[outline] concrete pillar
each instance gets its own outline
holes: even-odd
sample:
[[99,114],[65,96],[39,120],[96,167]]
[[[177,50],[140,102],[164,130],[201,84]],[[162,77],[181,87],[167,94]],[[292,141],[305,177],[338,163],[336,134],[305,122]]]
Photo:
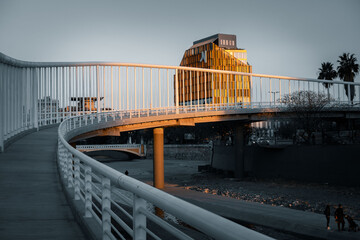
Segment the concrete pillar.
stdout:
[[162,128],[155,128],[153,131],[154,143],[153,152],[154,150],[153,171],[153,181],[154,187],[160,189],[164,188],[164,129]]
[[240,179],[244,177],[244,126],[242,125],[237,125],[235,129],[234,145],[235,147],[234,155],[234,159],[235,167],[234,165],[235,173],[235,177]]

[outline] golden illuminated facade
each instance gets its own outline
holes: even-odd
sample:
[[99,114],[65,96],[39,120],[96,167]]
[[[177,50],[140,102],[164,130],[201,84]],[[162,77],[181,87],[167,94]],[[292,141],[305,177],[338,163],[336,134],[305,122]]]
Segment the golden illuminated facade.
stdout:
[[[194,71],[178,71],[179,105],[185,105],[202,104],[206,103],[210,104],[229,103],[243,103],[250,102],[250,77],[230,74],[207,73]],[[250,73],[252,72],[252,66],[247,63],[247,53],[245,49],[238,49],[236,46],[236,35],[217,34],[197,41],[196,40],[190,49],[186,50],[182,60],[180,66],[232,71]]]

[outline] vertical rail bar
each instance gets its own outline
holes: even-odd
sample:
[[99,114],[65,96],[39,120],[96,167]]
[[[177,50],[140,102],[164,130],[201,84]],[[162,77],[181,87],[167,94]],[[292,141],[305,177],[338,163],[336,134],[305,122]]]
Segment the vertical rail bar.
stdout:
[[207,105],[207,74],[208,73],[204,72],[204,94],[205,104],[205,108]]
[[72,117],[72,104],[71,99],[73,83],[72,79],[71,75],[72,77],[72,69],[70,66],[68,70],[69,72],[69,97],[68,95],[69,99],[69,106],[70,110],[69,108],[70,112],[69,110],[70,114],[70,117]]
[[106,66],[103,66],[103,111],[106,112],[106,101],[107,103],[106,98]]
[[134,108],[136,111],[137,107],[137,91],[136,80],[137,82],[136,75],[136,67],[134,67]]
[[59,81],[59,67],[55,67],[56,73],[56,79],[55,77],[56,84],[55,82],[56,90],[55,89],[56,96],[56,123],[59,123],[59,114],[60,102],[61,96],[59,91],[61,91],[61,89],[59,85],[60,84]]
[[0,112],[0,152],[4,152],[4,130],[5,126],[4,122],[5,116],[5,104],[6,106],[5,99],[5,76],[4,78],[5,67],[6,66],[1,63],[0,64],[0,107],[1,105]]
[[144,67],[142,67],[142,108],[145,109],[145,98],[144,83]]
[[133,239],[137,240],[138,239],[146,239],[146,230],[145,232],[146,226],[146,216],[141,213],[139,209],[141,208],[145,208],[146,210],[146,201],[143,199],[134,194],[133,201],[133,230],[134,234]]
[[191,69],[189,73],[190,79],[189,77],[190,81],[190,86],[189,84],[190,88],[190,104],[192,110],[192,102],[193,104],[192,99],[192,74]]
[[229,89],[230,85],[229,87],[229,74],[227,74],[227,106],[229,106],[230,102],[230,96],[229,91],[230,93]]
[[199,80],[199,71],[195,72],[197,73],[197,89],[196,87],[197,93],[197,106],[199,109],[200,101],[200,94],[199,96],[200,92],[200,88],[199,90],[200,85]]
[[[169,93],[169,73],[168,69],[166,69],[167,73],[167,107],[169,107],[169,96],[170,98]],[[176,93],[177,95],[179,94],[177,93]],[[177,74],[177,69],[176,72]]]
[[182,106],[186,105],[185,104],[185,82],[184,77],[185,77],[184,75],[185,73],[183,69],[182,71]]
[[153,85],[152,81],[153,83],[152,78],[152,68],[150,68],[150,109],[152,109],[153,105]]
[[79,104],[78,102],[80,98],[79,90],[80,92],[79,82],[79,78],[78,73],[79,75],[78,68],[77,66],[75,69],[75,80],[74,78],[75,84],[75,93],[76,97],[75,95],[76,112],[76,116],[79,116]]
[[94,108],[93,100],[92,87],[92,70],[91,72],[92,67],[90,65],[88,68],[88,72],[89,84],[88,82],[89,90],[89,108],[90,114],[92,113],[92,109]]
[[99,65],[97,65],[96,68],[96,76],[97,92],[97,113],[100,113],[100,84],[99,77],[100,79],[99,73],[100,75],[99,70]]
[[119,65],[118,72],[118,81],[119,83],[118,82],[119,86],[118,84],[119,95],[118,93],[119,97],[119,110],[122,110],[121,100],[122,96],[121,91],[121,68]]
[[211,82],[212,86],[212,103],[214,106],[215,102],[215,88],[214,75],[215,74],[211,73],[212,79],[212,84]]
[[126,67],[126,104],[127,108],[125,109],[129,110],[129,93],[128,95],[129,91],[128,76],[128,67]]
[[241,75],[242,89],[242,105],[244,108],[244,89],[245,91],[244,87],[245,89],[244,82],[244,77],[245,76]]
[[[175,72],[175,95],[176,93],[175,98],[175,102],[176,112],[178,115],[179,111],[178,109],[179,107],[179,91],[178,80],[179,82],[178,75],[178,69],[176,69]],[[169,94],[169,88],[168,90],[168,96]]]
[[37,69],[34,69],[34,104],[34,126],[38,132],[39,128],[39,124],[38,123],[39,119],[38,112],[40,111],[38,106],[39,100],[38,95],[39,97],[39,80],[40,82],[39,68],[35,68]]
[[111,110],[114,110],[113,97],[113,68],[112,65],[110,69],[111,73]]
[[108,235],[107,237],[107,233],[111,233],[111,216],[107,209],[111,209],[111,200],[110,179],[103,177],[102,180],[102,199],[101,205],[102,209],[102,230],[103,240],[106,239],[110,239]]
[[85,218],[89,218],[92,217],[91,208],[92,210],[92,183],[91,185],[92,180],[91,171],[92,173],[91,167],[87,166],[84,167],[85,179]]
[[223,101],[221,100],[223,100],[222,97],[222,76],[223,75],[219,74],[219,93],[220,99],[219,103],[221,107]]
[[[84,68],[86,67],[82,66],[82,115],[85,115],[86,114],[85,103],[85,97],[86,99],[85,91],[86,87],[85,86],[85,72]],[[91,102],[91,99],[89,94],[89,102]]]
[[160,72],[160,67],[158,70],[158,86],[159,100],[159,106],[157,107],[161,108],[162,104],[161,103],[161,87]]

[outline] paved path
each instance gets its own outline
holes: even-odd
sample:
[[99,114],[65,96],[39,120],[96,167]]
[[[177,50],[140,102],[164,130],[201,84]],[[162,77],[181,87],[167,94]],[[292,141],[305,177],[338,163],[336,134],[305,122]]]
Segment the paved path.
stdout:
[[42,130],[28,135],[18,140],[7,148],[5,152],[0,154],[0,239],[85,239],[81,229],[75,221],[61,188],[55,159],[57,140],[57,127]]
[[326,230],[326,220],[324,215],[281,207],[272,206],[258,203],[248,202],[218,195],[207,194],[200,192],[189,190],[183,188],[170,185],[166,185],[164,190],[169,193],[217,214],[236,221],[246,223],[250,223],[284,231],[298,234],[309,237],[309,239],[345,240],[360,239],[360,232],[350,232],[346,231],[342,232],[337,232],[333,216],[330,223],[331,230]]

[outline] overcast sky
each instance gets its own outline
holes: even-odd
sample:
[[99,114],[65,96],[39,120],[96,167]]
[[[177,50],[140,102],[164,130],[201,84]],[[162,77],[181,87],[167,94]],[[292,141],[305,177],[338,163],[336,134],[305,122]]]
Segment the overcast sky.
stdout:
[[360,0],[251,0],[245,1],[237,0],[198,1],[194,0],[168,1],[72,0],[0,0],[0,52],[17,59],[31,61],[107,61],[173,65],[179,65],[185,50],[191,46],[193,41],[218,33],[236,34],[238,47],[247,49],[249,62],[253,67],[253,72],[266,74],[316,78],[321,62],[329,61],[337,65],[338,56],[345,52],[354,53],[360,61]]

